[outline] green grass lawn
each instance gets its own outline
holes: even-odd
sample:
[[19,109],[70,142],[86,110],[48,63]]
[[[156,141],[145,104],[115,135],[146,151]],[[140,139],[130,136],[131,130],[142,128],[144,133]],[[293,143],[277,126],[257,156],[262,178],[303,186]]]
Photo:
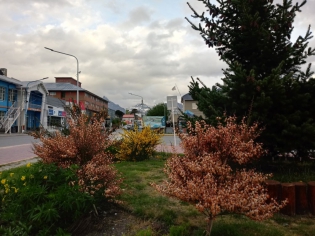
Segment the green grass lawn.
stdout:
[[[143,234],[140,231],[139,235],[203,235],[205,227],[205,217],[192,206],[177,200],[166,197],[157,192],[149,183],[161,183],[166,177],[163,171],[165,162],[164,158],[155,158],[141,162],[121,162],[114,164],[122,174],[124,181],[122,187],[124,190],[121,198],[126,204],[125,206],[132,212],[144,219],[153,219],[163,222],[168,233],[154,232],[150,231]],[[212,236],[216,235],[220,236],[225,235],[237,236],[246,235],[286,236],[299,235],[315,235],[315,216],[302,216],[290,217],[279,214],[277,214],[271,219],[261,222],[256,222],[240,215],[229,215],[222,215],[217,217],[213,225]]]
[[[206,227],[205,217],[192,206],[186,203],[164,196],[159,193],[149,184],[153,183],[161,183],[166,177],[163,171],[165,160],[168,156],[162,153],[158,153],[155,158],[140,162],[118,162],[114,164],[123,177],[124,181],[122,185],[123,193],[119,199],[125,202],[122,207],[138,217],[140,223],[131,225],[130,232],[135,232],[130,235],[145,236],[150,236],[169,235],[173,236],[180,235],[185,236],[204,235],[204,230]],[[220,236],[224,235],[239,236],[243,235],[272,236],[290,236],[307,235],[311,236],[315,235],[315,216],[301,216],[289,217],[281,214],[277,214],[271,219],[261,222],[254,222],[241,215],[228,214],[218,216],[214,222],[211,236]],[[17,173],[24,167],[20,167],[15,169],[2,172],[2,178],[4,178],[12,172]],[[149,227],[154,223],[159,222],[159,227]]]

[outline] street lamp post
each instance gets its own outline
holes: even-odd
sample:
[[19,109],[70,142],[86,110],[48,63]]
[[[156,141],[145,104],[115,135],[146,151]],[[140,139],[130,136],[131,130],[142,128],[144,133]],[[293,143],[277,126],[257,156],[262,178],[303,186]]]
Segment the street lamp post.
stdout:
[[44,48],[53,52],[54,52],[70,56],[75,58],[77,62],[77,102],[78,106],[80,106],[79,103],[79,74],[81,71],[79,73],[79,62],[77,58],[78,57],[76,57],[73,55],[65,53],[58,51],[55,50],[50,48],[44,47]]
[[143,97],[135,94],[129,93],[131,95],[141,97],[142,101],[141,99],[141,105],[143,105]]
[[28,97],[28,88],[29,84],[34,82],[44,80],[49,78],[50,77],[46,77],[44,78],[28,82],[26,88],[25,87],[26,92],[25,97],[26,95],[25,100],[25,109],[24,114],[25,112],[24,117],[24,127],[26,131],[26,123],[27,111],[27,107],[28,99],[27,101]]
[[174,109],[177,107],[174,107],[174,103],[175,101],[177,105],[177,96],[167,96],[167,104],[168,110],[169,108],[172,112],[172,118],[173,128],[174,142],[174,146],[176,146],[175,128],[174,113]]
[[173,101],[174,101],[172,98],[172,114],[173,124],[173,128],[174,142],[174,146],[176,146],[176,143],[175,130],[174,115],[174,108]]

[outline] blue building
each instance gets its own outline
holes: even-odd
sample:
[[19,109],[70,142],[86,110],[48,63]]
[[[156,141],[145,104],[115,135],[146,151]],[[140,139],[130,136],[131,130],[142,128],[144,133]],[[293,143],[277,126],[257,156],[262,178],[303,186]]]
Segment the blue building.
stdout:
[[23,95],[21,96],[22,100],[21,105],[22,103],[22,108],[24,112],[22,112],[20,119],[21,120],[22,132],[30,130],[34,130],[39,128],[41,126],[47,129],[47,118],[46,103],[46,99],[48,92],[42,81],[38,80],[33,81],[23,81],[22,84]]
[[7,70],[3,68],[0,71],[0,129],[6,132],[12,131],[17,132],[18,128],[17,118],[19,117],[21,110],[19,106],[18,99],[18,92],[22,85],[21,81],[16,79],[7,77]]
[[46,96],[48,92],[43,84],[41,80],[26,81],[22,81],[12,78],[7,77],[7,70],[3,68],[0,71],[0,131],[5,133],[12,132],[21,132],[38,128],[42,125],[45,129],[47,125],[47,114],[45,113],[46,101]]

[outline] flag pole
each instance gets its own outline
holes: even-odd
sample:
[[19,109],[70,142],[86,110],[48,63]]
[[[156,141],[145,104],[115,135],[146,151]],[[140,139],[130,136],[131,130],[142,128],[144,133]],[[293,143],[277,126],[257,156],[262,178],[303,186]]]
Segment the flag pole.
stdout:
[[182,97],[177,85],[176,86],[176,82],[175,85],[177,89],[177,90],[179,93],[180,97]]

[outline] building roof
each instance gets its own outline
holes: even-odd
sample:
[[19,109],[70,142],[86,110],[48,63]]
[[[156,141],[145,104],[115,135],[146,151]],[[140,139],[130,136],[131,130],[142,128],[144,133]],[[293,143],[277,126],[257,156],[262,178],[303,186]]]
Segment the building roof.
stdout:
[[44,84],[48,91],[78,91],[76,90],[82,91],[86,91],[86,90],[80,87],[78,87],[70,83],[44,83]]
[[66,101],[56,98],[55,98],[51,96],[47,96],[46,99],[46,104],[51,106],[58,107],[64,107],[66,103]]
[[46,94],[48,94],[48,90],[44,84],[41,80],[36,80],[34,81],[21,81],[22,87],[23,88],[28,88],[37,86],[41,86],[44,90]]
[[188,93],[184,95],[183,95],[181,99],[181,102],[186,101],[193,101],[194,100],[190,94]]
[[136,117],[132,114],[127,114],[123,115],[123,118],[132,118]]
[[10,78],[4,75],[0,75],[0,80],[3,81],[17,85],[20,85],[21,87],[22,83],[22,82],[16,79],[12,78]]
[[44,84],[48,91],[78,91],[85,91],[85,92],[94,96],[98,98],[107,102],[108,102],[108,100],[101,97],[89,91],[77,86],[70,83],[44,83]]

